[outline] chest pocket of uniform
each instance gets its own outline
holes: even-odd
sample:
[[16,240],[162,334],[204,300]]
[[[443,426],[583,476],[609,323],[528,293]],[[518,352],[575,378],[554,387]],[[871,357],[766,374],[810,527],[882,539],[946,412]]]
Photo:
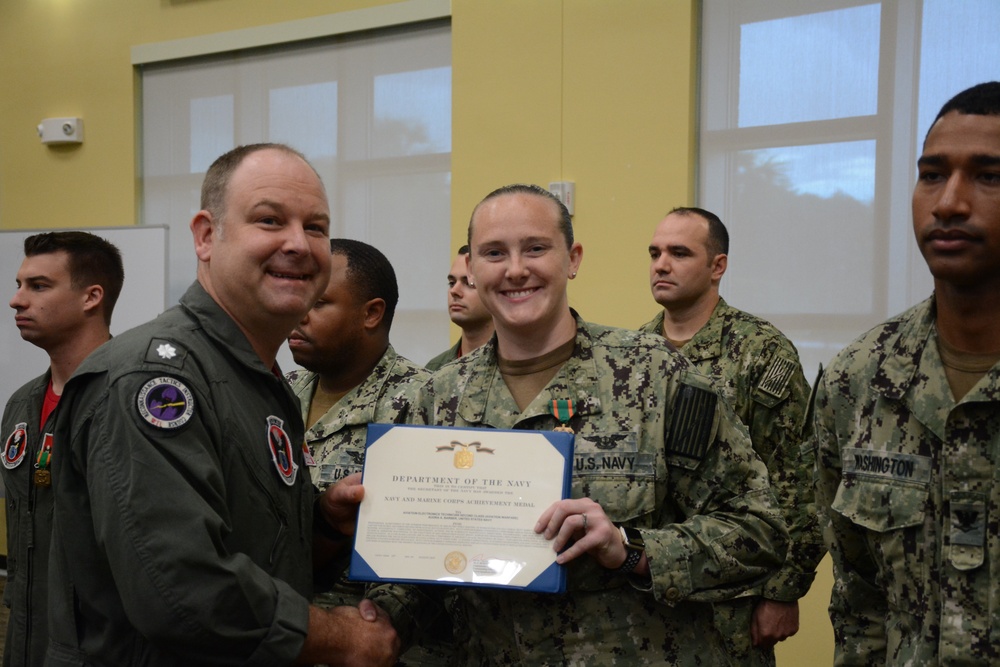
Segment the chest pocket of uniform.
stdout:
[[934,559],[927,547],[923,527],[929,491],[927,484],[904,483],[861,475],[851,475],[841,481],[831,509],[856,525],[867,530],[866,539],[879,569],[878,577],[881,585],[887,592],[890,604],[902,608],[908,608],[920,594],[913,586],[906,586],[907,581],[926,581],[928,563]]
[[612,521],[623,522],[645,515],[651,515],[655,508],[655,493],[656,463],[654,454],[639,451],[637,432],[632,431],[578,434],[575,439],[574,450],[573,497],[587,496],[598,502]]
[[911,484],[888,481],[859,475],[846,478],[842,480],[832,505],[832,509],[859,526],[877,533],[883,533],[923,524],[928,488],[923,484]]
[[320,444],[316,446],[313,454],[317,462],[318,476],[318,485],[322,490],[346,477],[363,470],[364,452],[364,441],[355,444],[354,442],[340,443],[335,447],[328,443]]
[[931,461],[928,457],[896,452],[883,452],[860,448],[844,448],[842,452],[843,476],[831,508],[859,526],[879,534],[923,524],[928,499]]

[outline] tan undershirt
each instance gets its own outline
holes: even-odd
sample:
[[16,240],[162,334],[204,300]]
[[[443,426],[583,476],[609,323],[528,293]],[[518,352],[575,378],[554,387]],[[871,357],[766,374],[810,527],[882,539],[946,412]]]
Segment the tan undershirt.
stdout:
[[348,391],[338,392],[328,392],[322,388],[317,379],[317,386],[311,401],[307,421],[306,428],[309,429],[319,421],[339,400],[345,396]]
[[504,359],[498,355],[498,365],[500,372],[520,411],[524,410],[558,372],[561,367],[573,354],[575,347],[575,337],[550,352],[536,358],[513,361]]
[[683,340],[677,340],[664,336],[667,340],[669,342],[678,350],[679,350],[687,343],[692,339],[690,338]]
[[669,337],[666,332],[666,323],[665,321],[661,329],[661,334],[676,350],[680,350],[683,346],[691,340],[691,336],[687,339],[679,340],[674,339]]
[[1000,359],[1000,352],[996,352],[983,354],[963,352],[951,346],[938,336],[938,349],[953,396],[956,401],[961,400]]

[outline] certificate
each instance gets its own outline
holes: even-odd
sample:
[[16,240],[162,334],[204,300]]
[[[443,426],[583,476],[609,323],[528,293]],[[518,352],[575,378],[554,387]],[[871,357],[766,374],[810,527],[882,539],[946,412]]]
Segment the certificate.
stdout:
[[573,433],[543,431],[482,429],[370,424],[363,474],[365,494],[361,503],[349,577],[354,580],[506,587],[546,592],[565,591],[565,570],[556,561],[552,543],[533,531],[538,518],[553,503],[569,496],[573,440]]

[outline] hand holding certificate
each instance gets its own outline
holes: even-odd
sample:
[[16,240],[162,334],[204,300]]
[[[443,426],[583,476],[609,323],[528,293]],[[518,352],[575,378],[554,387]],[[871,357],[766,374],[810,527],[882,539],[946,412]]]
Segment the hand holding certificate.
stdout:
[[558,593],[565,588],[565,575],[548,540],[533,530],[538,518],[552,503],[568,497],[572,455],[573,434],[555,432],[384,425],[370,425],[363,480],[365,496],[361,504],[350,573],[352,579],[511,587]]

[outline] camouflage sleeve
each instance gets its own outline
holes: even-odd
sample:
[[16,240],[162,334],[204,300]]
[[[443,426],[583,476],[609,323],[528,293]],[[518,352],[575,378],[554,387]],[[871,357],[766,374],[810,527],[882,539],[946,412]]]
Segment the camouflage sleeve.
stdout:
[[[660,529],[643,532],[651,573],[654,596],[670,606],[685,600],[712,602],[731,599],[754,587],[761,586],[782,564],[787,549],[787,532],[770,490],[766,469],[751,447],[747,431],[726,402],[719,399],[704,377],[688,375],[676,392],[666,442],[670,490],[662,508],[663,524]],[[694,407],[692,400],[702,404]]]
[[441,614],[445,613],[444,597],[449,589],[443,586],[423,586],[386,583],[369,585],[365,598],[371,600],[388,614],[401,640],[401,655],[423,637],[428,636]]
[[783,566],[767,583],[762,590],[763,597],[786,602],[796,601],[807,593],[815,577],[816,568],[826,551],[816,514],[812,476],[813,466],[812,449],[805,436],[808,432],[806,415],[810,401],[810,388],[794,348],[786,341],[774,347],[771,354],[763,355],[768,363],[753,393],[748,426],[754,447],[767,466],[771,485],[789,532],[789,550]]
[[[422,586],[387,582],[368,585],[365,597],[371,600],[388,614],[394,627],[399,635],[402,643],[401,654],[414,644],[432,628],[436,620],[444,611],[444,598],[447,588],[440,586]],[[432,409],[431,393],[423,389],[425,382],[409,384],[397,398],[408,405],[405,423],[421,425],[431,423],[426,417]]]
[[814,435],[816,446],[816,500],[825,541],[833,562],[834,580],[829,613],[835,632],[835,665],[885,665],[886,639],[884,621],[888,609],[886,601],[875,583],[876,565],[870,556],[864,535],[854,524],[830,509],[841,482],[842,461],[835,417],[838,409],[850,412],[849,406],[837,401],[840,396],[850,401],[851,389],[844,373],[828,370],[818,381],[814,422]]

